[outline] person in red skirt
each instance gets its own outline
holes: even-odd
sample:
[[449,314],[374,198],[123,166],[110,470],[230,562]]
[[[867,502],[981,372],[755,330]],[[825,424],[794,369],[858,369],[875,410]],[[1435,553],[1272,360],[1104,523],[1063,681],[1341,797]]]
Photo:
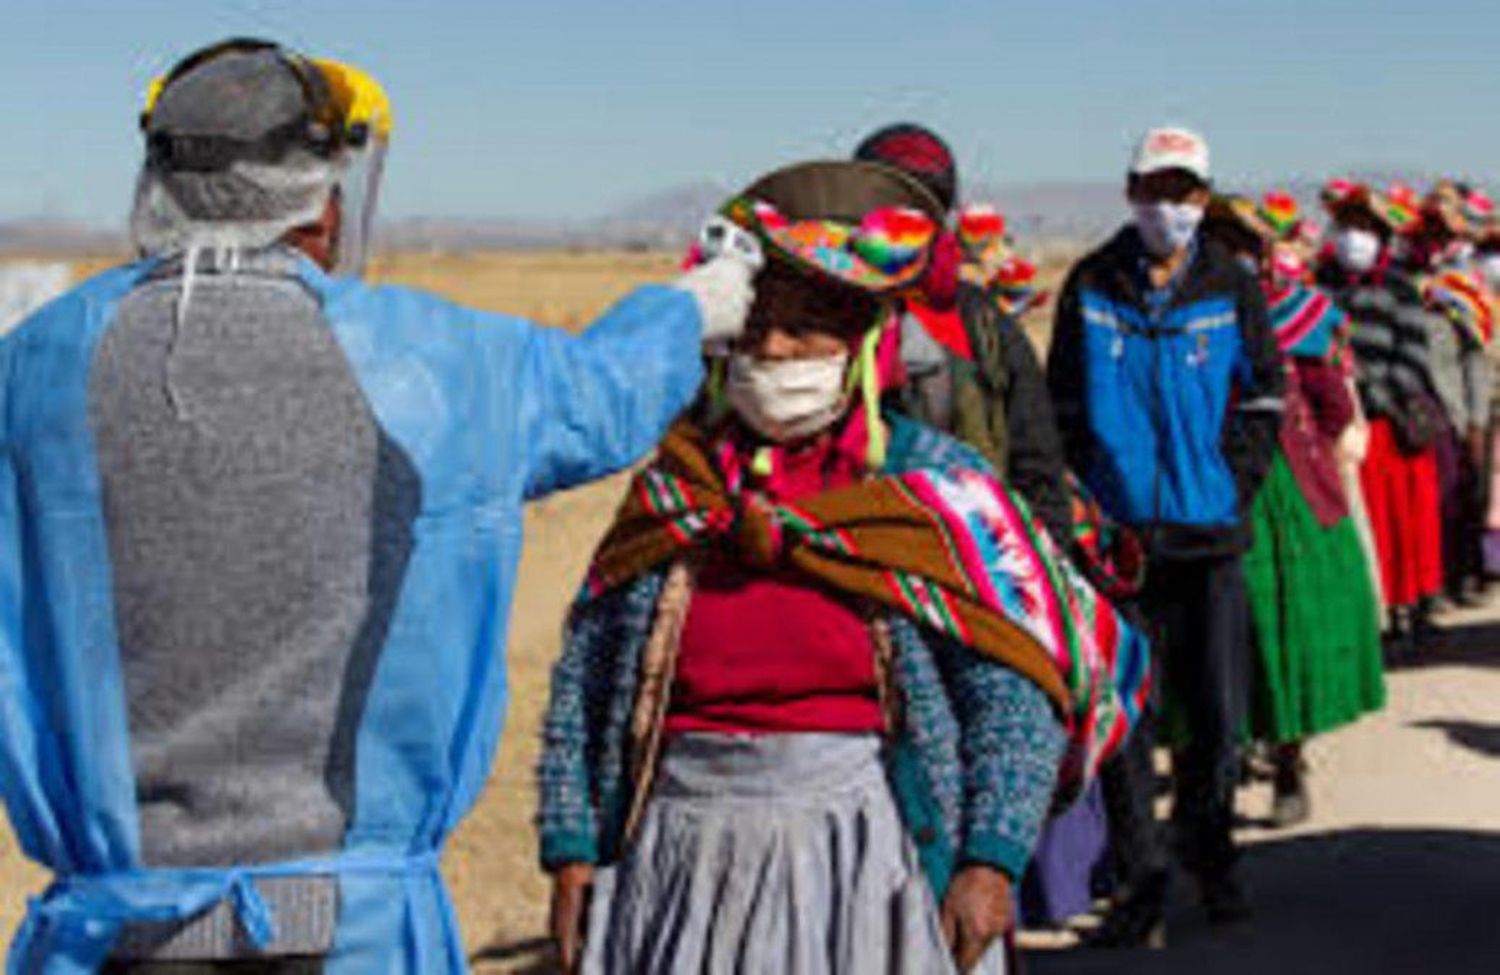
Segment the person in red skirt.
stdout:
[[1397,255],[1399,238],[1416,220],[1416,211],[1399,198],[1392,198],[1356,181],[1333,180],[1322,191],[1332,222],[1329,245],[1319,263],[1318,280],[1355,322],[1353,341],[1359,395],[1370,422],[1370,442],[1361,477],[1375,538],[1383,586],[1390,611],[1386,647],[1393,660],[1415,650],[1427,628],[1430,603],[1443,586],[1442,533],[1436,445],[1447,424],[1435,396],[1429,359],[1427,311],[1417,276],[1404,267]]

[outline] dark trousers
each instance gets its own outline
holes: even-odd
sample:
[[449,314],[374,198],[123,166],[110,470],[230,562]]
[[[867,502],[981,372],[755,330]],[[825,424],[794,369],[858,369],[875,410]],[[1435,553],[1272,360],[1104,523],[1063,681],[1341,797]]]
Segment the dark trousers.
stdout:
[[1206,881],[1222,877],[1232,869],[1237,856],[1232,837],[1234,794],[1238,777],[1238,736],[1246,714],[1251,669],[1249,604],[1241,560],[1236,557],[1157,561],[1151,565],[1139,606],[1153,637],[1157,697],[1125,747],[1102,771],[1117,877],[1126,891],[1141,888],[1166,871],[1168,854],[1165,837],[1152,812],[1156,778],[1152,762],[1164,696],[1182,725],[1186,737],[1173,754],[1173,822],[1177,853],[1186,871]]
[[1451,453],[1450,472],[1441,485],[1445,587],[1451,596],[1461,596],[1469,582],[1483,578],[1483,539],[1487,509],[1487,473],[1484,469],[1483,458],[1475,456],[1462,436],[1457,431],[1449,430],[1446,451]]

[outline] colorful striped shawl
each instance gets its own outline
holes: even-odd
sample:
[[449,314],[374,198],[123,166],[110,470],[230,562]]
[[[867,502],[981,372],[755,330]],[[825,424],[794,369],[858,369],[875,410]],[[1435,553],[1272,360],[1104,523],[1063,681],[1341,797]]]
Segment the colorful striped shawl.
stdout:
[[1025,508],[992,476],[964,469],[928,470],[871,477],[861,483],[791,503],[773,504],[747,488],[743,465],[727,441],[714,441],[697,426],[683,422],[666,436],[655,463],[637,476],[591,567],[583,598],[592,598],[701,546],[726,545],[750,566],[790,566],[815,583],[896,612],[1012,667],[1050,695],[1074,737],[1064,780],[1081,783],[1119,746],[1137,719],[1150,685],[1145,643],[1087,583],[1036,526]]
[[1347,317],[1324,291],[1295,282],[1288,282],[1272,290],[1268,296],[1270,318],[1278,346],[1283,354],[1323,360],[1332,359],[1336,354]]
[[1494,310],[1486,290],[1473,275],[1453,268],[1434,275],[1424,282],[1424,296],[1429,305],[1443,312],[1471,342],[1481,348],[1487,348],[1494,334]]

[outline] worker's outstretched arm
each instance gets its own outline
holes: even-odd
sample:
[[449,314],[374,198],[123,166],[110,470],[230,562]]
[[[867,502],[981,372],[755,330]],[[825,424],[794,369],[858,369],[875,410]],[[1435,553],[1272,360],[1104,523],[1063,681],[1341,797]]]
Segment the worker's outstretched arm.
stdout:
[[518,398],[527,458],[526,497],[533,498],[607,475],[642,458],[695,396],[703,379],[702,351],[704,343],[728,341],[739,334],[749,310],[751,269],[731,258],[722,258],[688,274],[675,285],[640,288],[622,300],[587,330],[578,335],[537,327],[528,334]]

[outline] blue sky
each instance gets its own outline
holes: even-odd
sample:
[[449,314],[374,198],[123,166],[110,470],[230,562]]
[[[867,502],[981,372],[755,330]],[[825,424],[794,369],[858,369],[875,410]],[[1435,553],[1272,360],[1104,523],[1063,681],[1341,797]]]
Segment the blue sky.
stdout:
[[229,34],[256,34],[360,64],[384,81],[395,103],[397,126],[385,196],[387,215],[588,216],[686,181],[740,182],[782,161],[847,152],[862,132],[884,121],[913,118],[935,126],[955,143],[966,176],[989,182],[1115,181],[1134,135],[1165,119],[1195,125],[1209,136],[1223,180],[1315,176],[1347,168],[1448,170],[1483,179],[1500,157],[1500,4],[1492,0],[1064,0],[1009,2],[778,0],[747,2],[657,0],[406,0],[0,0],[0,90],[7,92],[6,132],[0,158],[0,218],[44,215],[118,224],[124,212],[139,152],[135,118],[145,83],[186,51]]

